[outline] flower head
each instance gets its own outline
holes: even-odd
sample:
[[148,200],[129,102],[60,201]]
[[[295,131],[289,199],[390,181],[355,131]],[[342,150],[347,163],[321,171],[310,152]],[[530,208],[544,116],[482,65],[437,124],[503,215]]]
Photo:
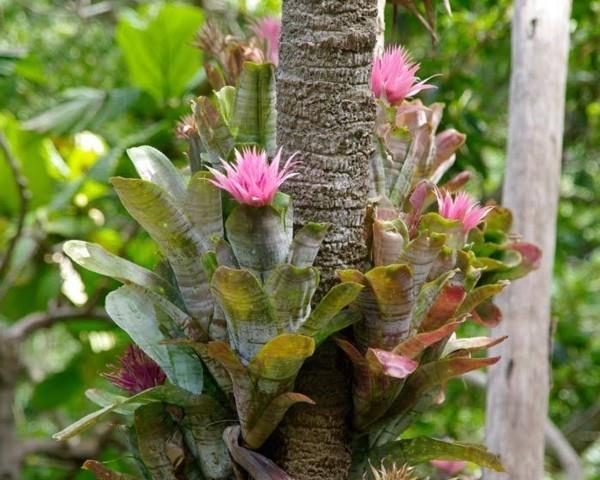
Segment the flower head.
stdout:
[[118,387],[132,394],[136,394],[147,389],[163,384],[166,380],[166,376],[160,366],[149,357],[138,347],[131,344],[119,360],[119,366],[111,365],[107,366],[113,370],[102,375],[102,376]]
[[225,174],[215,169],[209,168],[214,177],[213,184],[231,194],[238,202],[256,207],[264,206],[271,203],[279,187],[288,179],[298,174],[290,171],[295,164],[292,155],[280,170],[281,148],[270,163],[265,152],[251,147],[235,152],[235,164],[231,164],[221,159]]
[[429,462],[439,471],[444,474],[450,477],[453,477],[462,471],[466,467],[466,462],[462,461],[440,460],[433,460]]
[[278,65],[279,47],[279,40],[281,32],[281,21],[276,17],[264,17],[264,18],[257,20],[255,24],[251,27],[254,33],[257,37],[265,42],[266,52],[266,58],[275,65]]
[[396,46],[387,48],[382,56],[378,56],[374,61],[371,74],[371,88],[376,98],[383,98],[393,105],[399,105],[405,98],[413,96],[423,90],[434,88],[436,87],[426,83],[428,79],[420,81],[416,74],[419,69],[420,65],[411,61],[409,54],[404,48]]
[[464,231],[467,232],[476,227],[485,217],[489,213],[493,207],[480,207],[478,202],[477,202],[465,192],[460,192],[453,197],[447,192],[443,193],[436,189],[436,194],[439,214],[447,219],[458,220],[463,224]]

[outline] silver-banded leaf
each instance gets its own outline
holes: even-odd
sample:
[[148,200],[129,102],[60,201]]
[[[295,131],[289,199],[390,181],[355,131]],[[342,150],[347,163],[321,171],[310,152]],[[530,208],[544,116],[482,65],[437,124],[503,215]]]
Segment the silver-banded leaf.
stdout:
[[130,402],[123,403],[128,397],[97,389],[89,389],[85,391],[85,395],[90,401],[103,408],[111,405],[115,403],[121,403],[122,406],[114,408],[113,412],[124,415],[132,415],[137,408],[142,404],[140,403],[128,403]]
[[500,472],[505,472],[499,456],[491,453],[484,446],[473,444],[456,442],[452,443],[426,437],[398,440],[376,449],[369,454],[370,461],[375,464],[379,464],[383,461],[389,465],[393,463],[414,465],[436,459],[451,460],[462,460],[474,463],[480,466]]
[[439,255],[446,240],[446,235],[433,233],[428,236],[424,231],[408,244],[398,259],[398,263],[404,263],[410,265],[413,275],[413,294],[416,296],[425,282],[433,266],[435,261]]
[[242,144],[255,144],[263,148],[270,155],[274,155],[276,148],[276,116],[275,93],[275,78],[273,64],[258,64],[246,62],[243,67],[236,96],[234,114],[232,118],[232,129],[235,134],[236,142]]
[[309,316],[311,308],[311,300],[319,284],[319,273],[317,269],[312,267],[301,268],[288,264],[284,264],[277,267],[270,273],[263,287],[270,299],[274,309],[279,331],[296,331]]
[[161,367],[172,383],[194,394],[201,394],[203,382],[203,367],[198,357],[190,347],[179,345],[165,345],[160,342],[166,339],[159,324],[158,311],[168,314],[161,305],[154,301],[152,297],[144,294],[144,291],[133,286],[124,286],[106,296],[106,311],[113,321],[128,334],[133,341],[151,358]]
[[222,210],[221,191],[214,185],[210,181],[210,175],[205,172],[197,172],[191,178],[185,195],[184,206],[185,213],[196,229],[202,234],[203,238],[211,239],[214,237],[222,238],[224,234],[223,229],[223,217]]
[[328,224],[314,223],[310,222],[303,227],[295,234],[287,262],[298,267],[308,267],[312,266],[317,255],[322,242],[326,236],[329,226]]
[[206,394],[193,399],[184,409],[185,415],[182,422],[188,445],[200,466],[202,473],[207,480],[225,480],[231,478],[233,471],[227,447],[223,439],[223,433],[233,414],[222,406],[219,402]]
[[373,224],[373,239],[372,250],[373,262],[375,266],[383,266],[397,263],[403,250],[408,233],[405,226],[401,220],[393,221],[385,221],[376,219]]
[[268,297],[256,277],[251,273],[245,270],[232,269],[227,267],[219,267],[214,273],[211,283],[211,289],[225,315],[228,326],[229,338],[232,345],[246,363],[250,361],[266,343],[280,332],[278,328],[274,309]]
[[211,247],[209,242],[195,231],[192,225],[171,196],[160,187],[144,180],[115,177],[111,181],[125,207],[131,214],[159,245],[174,272],[187,310],[201,325],[206,330],[213,307],[201,259],[202,254]]
[[377,267],[371,270],[364,275],[356,270],[346,270],[338,273],[342,281],[352,281],[366,285],[358,296],[356,303],[364,315],[364,321],[355,325],[355,332],[358,343],[364,350],[368,347],[391,350],[408,335],[410,326],[410,314],[414,303],[413,290],[413,275],[411,267],[407,265],[393,264],[395,265]]
[[411,145],[405,160],[395,181],[391,188],[389,198],[396,205],[401,206],[406,199],[415,181],[420,162],[429,154],[431,146],[431,125],[425,124],[418,128],[413,136]]
[[285,263],[288,256],[291,241],[285,219],[275,208],[268,206],[258,208],[245,205],[238,205],[230,214],[226,222],[226,229],[229,242],[238,261],[240,266],[258,273],[263,277],[278,265]]
[[77,240],[68,240],[63,246],[63,251],[75,262],[85,268],[98,274],[108,276],[117,280],[123,283],[133,283],[152,290],[161,290],[167,293],[173,291],[173,287],[164,279],[155,273],[137,265],[130,261],[117,256],[106,250],[100,245]]
[[114,402],[107,405],[101,409],[89,414],[52,436],[59,441],[65,440],[81,433],[95,425],[102,419],[117,409],[128,409],[132,405],[144,405],[155,402],[166,402],[180,406],[184,406],[189,400],[191,396],[188,392],[173,385],[166,384],[146,390],[130,397],[124,397],[116,398]]
[[206,152],[205,157],[210,164],[215,167],[220,167],[220,159],[227,160],[234,147],[234,140],[230,130],[220,112],[216,109],[208,98],[204,97],[198,97],[196,101],[192,103],[192,108],[196,122],[199,137]]
[[169,159],[161,151],[149,146],[141,146],[127,149],[127,153],[140,177],[161,187],[179,202],[183,202],[185,195],[185,184],[182,176]]
[[145,467],[153,479],[168,480],[177,480],[176,469],[183,459],[185,454],[182,435],[163,404],[159,403],[144,405],[137,409],[134,416],[134,421],[136,433],[138,450]]

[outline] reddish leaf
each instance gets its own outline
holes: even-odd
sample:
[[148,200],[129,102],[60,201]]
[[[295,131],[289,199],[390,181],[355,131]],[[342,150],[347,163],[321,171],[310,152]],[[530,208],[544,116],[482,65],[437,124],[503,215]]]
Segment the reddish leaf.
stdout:
[[413,359],[420,355],[426,348],[451,335],[463,322],[451,322],[435,330],[418,334],[413,336],[402,342],[392,351],[395,353]]
[[466,297],[466,293],[464,289],[461,285],[456,285],[446,284],[421,325],[421,331],[430,331],[435,330],[446,324],[451,320]]

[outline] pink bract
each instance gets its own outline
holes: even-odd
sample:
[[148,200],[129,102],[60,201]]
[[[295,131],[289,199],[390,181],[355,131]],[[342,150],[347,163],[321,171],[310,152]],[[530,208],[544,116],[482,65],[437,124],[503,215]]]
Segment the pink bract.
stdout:
[[164,384],[166,380],[166,376],[160,366],[149,357],[138,347],[131,344],[119,360],[119,366],[109,365],[112,371],[108,373],[104,373],[102,376],[118,387],[132,394],[136,394],[153,387]]
[[387,48],[382,56],[378,56],[374,61],[371,74],[371,88],[376,98],[387,100],[391,105],[398,105],[406,98],[411,97],[424,90],[435,88],[435,86],[426,83],[429,78],[422,81],[415,75],[421,66],[417,63],[412,62],[408,53],[404,48],[396,46]]
[[439,471],[447,476],[452,477],[463,471],[466,465],[466,462],[462,461],[440,460],[433,460],[429,463]]
[[247,148],[240,151],[235,150],[235,165],[220,159],[226,174],[212,168],[208,168],[214,177],[213,184],[231,194],[233,198],[240,203],[256,207],[262,207],[270,204],[281,185],[288,179],[298,174],[291,171],[295,164],[293,160],[293,154],[280,169],[281,155],[281,148],[269,164],[266,152],[251,148]]
[[464,231],[467,232],[476,227],[494,207],[480,207],[478,202],[465,192],[459,192],[453,198],[451,194],[447,192],[441,192],[436,189],[436,194],[439,214],[447,219],[460,221],[463,225]]
[[257,37],[265,42],[266,50],[266,56],[269,61],[275,65],[278,65],[279,49],[279,40],[281,32],[281,20],[276,17],[264,17],[264,18],[257,20],[255,24],[251,27],[254,33]]

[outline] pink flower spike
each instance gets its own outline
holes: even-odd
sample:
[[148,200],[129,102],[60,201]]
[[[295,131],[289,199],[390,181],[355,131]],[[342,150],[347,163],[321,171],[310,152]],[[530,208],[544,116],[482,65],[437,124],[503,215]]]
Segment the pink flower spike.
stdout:
[[465,192],[459,192],[453,198],[451,194],[447,192],[442,193],[440,190],[436,189],[436,194],[438,205],[438,211],[441,216],[451,220],[459,220],[463,225],[464,232],[467,232],[476,227],[494,207],[480,207],[478,202],[477,202]]
[[280,169],[281,157],[281,148],[269,164],[266,152],[251,148],[245,148],[241,152],[235,150],[235,164],[231,164],[222,159],[220,159],[226,174],[224,174],[213,168],[208,168],[214,177],[211,181],[215,186],[228,192],[240,203],[256,207],[262,207],[271,203],[280,186],[288,179],[298,174],[291,171],[296,164],[293,160],[295,154],[288,158],[285,164]]
[[372,69],[371,76],[371,88],[376,98],[385,99],[392,105],[399,105],[406,98],[411,97],[424,90],[431,89],[436,87],[426,83],[430,78],[421,81],[416,75],[420,65],[411,61],[409,54],[404,48],[396,46],[387,48],[382,56],[375,58]]
[[265,53],[268,60],[275,65],[278,65],[279,47],[279,40],[281,32],[281,21],[276,17],[264,17],[264,18],[257,20],[251,28],[254,33],[259,39],[264,41],[266,49]]
[[462,471],[466,467],[466,462],[462,461],[440,460],[432,460],[430,462],[432,466],[442,473],[449,477],[453,477]]
[[102,374],[102,376],[118,387],[128,392],[133,395],[153,387],[164,384],[166,380],[166,375],[157,363],[155,362],[138,347],[134,345],[130,345],[118,362],[119,366],[111,365],[107,366],[113,370],[107,373]]

